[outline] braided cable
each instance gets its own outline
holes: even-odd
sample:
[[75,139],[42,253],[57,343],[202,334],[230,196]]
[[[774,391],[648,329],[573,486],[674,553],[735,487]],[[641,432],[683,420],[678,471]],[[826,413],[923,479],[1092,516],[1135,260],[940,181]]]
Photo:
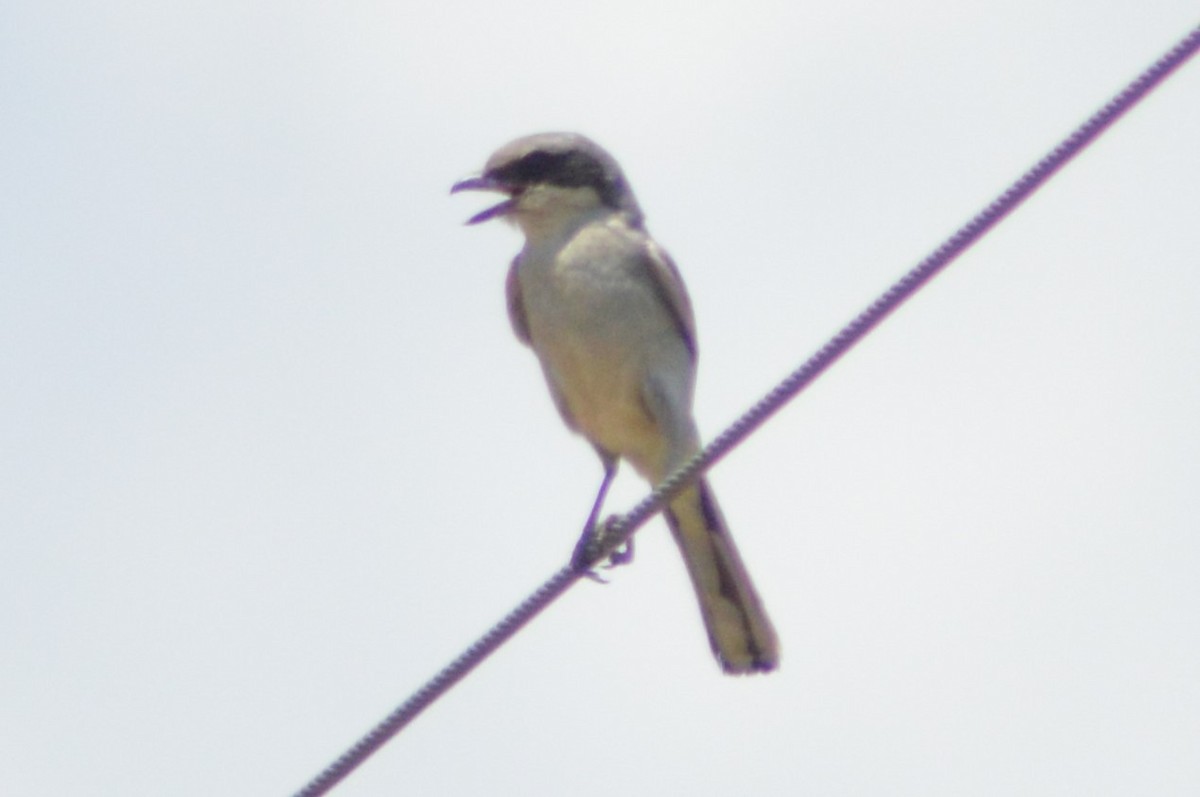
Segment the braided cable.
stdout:
[[[882,321],[962,253],[969,248],[1200,49],[1200,27],[1197,27],[919,264],[914,267],[691,460],[675,472],[628,513],[606,524],[602,557],[629,541],[634,532],[664,507],[668,501],[721,459],[846,353]],[[336,785],[576,582],[584,573],[567,566],[557,572],[519,605],[297,793],[294,797],[321,797]]]

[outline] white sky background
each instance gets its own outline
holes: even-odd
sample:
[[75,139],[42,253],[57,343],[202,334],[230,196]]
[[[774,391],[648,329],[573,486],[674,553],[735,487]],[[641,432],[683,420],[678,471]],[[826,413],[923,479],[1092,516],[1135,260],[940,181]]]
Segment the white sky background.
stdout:
[[[656,235],[679,261],[697,310],[701,355],[696,417],[709,436],[720,429],[1200,20],[1192,0],[852,3],[428,3],[16,2],[0,12],[0,737],[7,794],[285,795],[299,788],[560,565],[571,550],[601,473],[589,447],[562,429],[531,354],[512,339],[501,298],[504,272],[521,239],[504,225],[461,226],[485,201],[446,192],[512,136],[551,129],[581,130],[610,148],[625,167]],[[712,473],[712,480],[783,641],[783,668],[766,678],[724,678],[710,656],[686,576],[660,520],[639,534],[635,565],[576,588],[333,792],[337,795],[1194,794],[1200,791],[1200,154],[1200,63],[1193,62]],[[624,511],[646,488],[626,474],[608,504]]]

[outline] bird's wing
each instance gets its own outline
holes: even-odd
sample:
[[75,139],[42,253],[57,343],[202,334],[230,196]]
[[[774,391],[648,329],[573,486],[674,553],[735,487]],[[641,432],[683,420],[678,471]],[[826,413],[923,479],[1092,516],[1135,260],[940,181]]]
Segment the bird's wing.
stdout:
[[531,336],[518,278],[519,256],[511,263],[506,279],[506,300],[508,313],[513,330],[517,338],[526,345],[532,345]]
[[637,259],[638,267],[646,270],[656,293],[659,299],[671,314],[676,326],[684,340],[694,363],[697,356],[696,331],[692,306],[680,274],[668,254],[653,239],[646,238],[642,247],[642,256]]

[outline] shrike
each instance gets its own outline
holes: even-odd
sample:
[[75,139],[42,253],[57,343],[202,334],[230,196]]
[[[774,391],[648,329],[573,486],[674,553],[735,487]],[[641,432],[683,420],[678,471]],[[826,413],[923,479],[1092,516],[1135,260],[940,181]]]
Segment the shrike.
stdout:
[[[487,190],[507,195],[504,201],[471,217],[469,225],[500,217],[515,222],[525,236],[525,246],[512,263],[506,280],[507,306],[515,335],[536,352],[555,403],[568,427],[589,439],[603,462],[605,477],[584,537],[590,533],[619,458],[627,461],[655,486],[700,450],[692,409],[697,353],[693,312],[680,275],[668,256],[646,231],[641,210],[617,162],[597,144],[576,133],[548,133],[519,138],[492,154],[480,176],[456,183],[450,191]],[[736,674],[772,670],[779,659],[777,638],[707,483],[703,479],[676,496],[664,513],[694,585],[712,649],[724,670]]]

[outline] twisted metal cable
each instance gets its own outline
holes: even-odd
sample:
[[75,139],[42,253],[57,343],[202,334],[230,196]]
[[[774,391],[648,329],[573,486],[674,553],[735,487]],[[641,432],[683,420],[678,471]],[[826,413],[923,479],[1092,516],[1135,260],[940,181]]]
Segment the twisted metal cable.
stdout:
[[423,686],[295,795],[295,797],[318,797],[325,794],[419,715],[427,707],[440,697],[571,586],[583,574],[565,566]]
[[[620,547],[666,503],[739,444],[847,352],[883,320],[1013,210],[1200,49],[1200,27],[1196,28],[925,259],[912,269],[689,462],[675,472],[629,512],[606,526],[602,557]],[[294,796],[317,797],[323,796],[584,575],[568,566],[558,571],[529,597],[404,702]]]
[[607,527],[605,553],[610,553],[627,541],[638,527],[664,507],[669,500],[738,445],[848,351],[889,315],[1021,204],[1056,173],[1200,49],[1200,27],[1197,27],[1017,180],[1011,186],[873,302],[802,365],[795,370],[684,466],[675,472],[629,512]]

